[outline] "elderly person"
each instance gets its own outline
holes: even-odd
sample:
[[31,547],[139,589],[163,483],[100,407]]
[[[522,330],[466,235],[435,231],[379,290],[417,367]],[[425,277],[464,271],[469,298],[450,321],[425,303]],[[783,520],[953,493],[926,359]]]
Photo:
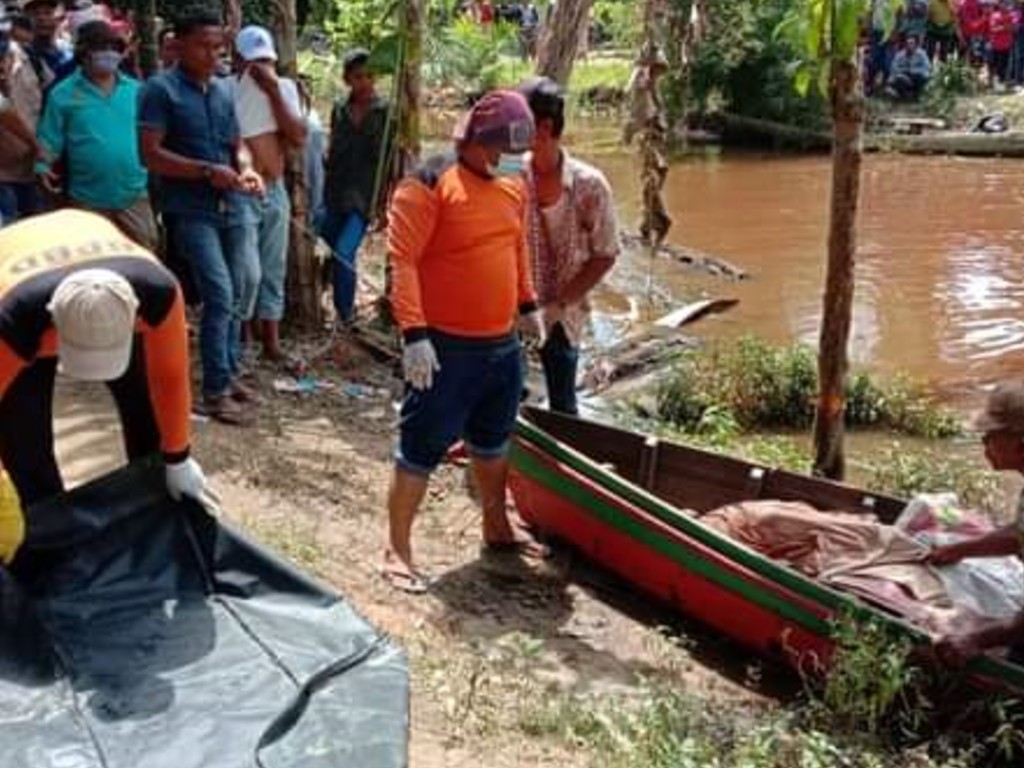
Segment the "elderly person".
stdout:
[[[994,470],[1024,473],[1024,381],[1016,380],[1002,384],[990,394],[984,410],[973,418],[972,428],[982,433],[986,459]],[[985,626],[967,633],[951,635],[942,639],[937,648],[940,658],[951,664],[961,664],[990,649],[1009,648],[1017,661],[1024,660],[1024,612],[1009,620],[992,620]],[[984,537],[933,548],[928,561],[937,566],[953,564],[965,559],[1015,556],[1024,557],[1024,494],[1018,502],[1015,521]]]
[[389,540],[382,573],[395,588],[414,593],[426,592],[429,583],[413,562],[410,539],[413,520],[427,490],[429,476],[455,441],[463,438],[470,454],[483,508],[483,537],[485,545],[543,558],[547,551],[512,524],[506,510],[507,453],[522,390],[523,374],[517,320],[522,334],[541,340],[543,330],[534,292],[525,234],[528,202],[521,179],[499,175],[501,154],[528,150],[533,137],[533,119],[525,99],[516,92],[496,91],[485,95],[455,128],[455,152],[431,159],[397,187],[389,214],[388,249],[393,270],[391,305],[404,339],[403,364],[407,390],[401,413],[399,451],[389,497]]

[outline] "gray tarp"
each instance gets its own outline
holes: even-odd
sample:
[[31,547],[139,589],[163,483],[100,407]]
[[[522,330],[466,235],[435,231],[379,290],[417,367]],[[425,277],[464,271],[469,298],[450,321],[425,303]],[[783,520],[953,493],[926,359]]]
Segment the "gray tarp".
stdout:
[[396,768],[407,765],[408,683],[406,656],[337,597],[192,505],[174,504],[166,496],[160,471],[135,466],[30,511],[26,543],[11,573],[0,568],[0,765],[15,768]]

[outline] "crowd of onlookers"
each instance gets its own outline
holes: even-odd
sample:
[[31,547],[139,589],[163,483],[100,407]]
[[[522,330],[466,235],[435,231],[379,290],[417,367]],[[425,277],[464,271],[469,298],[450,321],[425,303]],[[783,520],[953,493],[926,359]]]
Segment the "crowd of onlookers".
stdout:
[[883,91],[891,97],[903,100],[918,100],[932,78],[936,66],[953,59],[964,61],[977,71],[985,70],[990,87],[1024,86],[1024,0],[906,0],[898,9],[894,20],[890,18],[891,0],[873,0],[865,60],[865,86],[870,96]]
[[198,333],[202,362],[204,404],[208,415],[233,424],[247,420],[253,399],[241,379],[246,338],[270,360],[282,360],[278,329],[285,312],[286,263],[293,229],[290,197],[285,184],[289,157],[305,157],[311,214],[304,226],[322,236],[334,252],[334,300],[340,324],[353,320],[356,288],[356,256],[372,216],[389,135],[388,105],[376,93],[367,50],[352,50],[343,61],[348,93],[332,110],[330,136],[298,83],[278,75],[274,38],[259,25],[226,31],[219,14],[192,12],[165,25],[159,34],[159,66],[146,80],[141,72],[133,20],[97,3],[22,0],[6,4],[0,19],[0,227],[55,208],[73,207],[104,215],[132,240],[158,254],[178,277],[188,303],[201,308]]

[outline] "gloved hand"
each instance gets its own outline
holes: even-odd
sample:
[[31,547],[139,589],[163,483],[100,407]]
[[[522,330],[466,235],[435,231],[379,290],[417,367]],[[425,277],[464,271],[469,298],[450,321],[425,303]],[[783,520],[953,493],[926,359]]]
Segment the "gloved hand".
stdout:
[[208,486],[206,478],[199,464],[194,459],[190,458],[180,463],[166,465],[165,470],[166,483],[169,495],[176,501],[180,501],[184,496],[201,503],[212,514],[220,513],[219,498]]
[[519,323],[519,332],[526,346],[532,348],[542,348],[546,342],[546,331],[542,312],[538,309],[521,316]]
[[406,344],[403,353],[403,369],[405,380],[415,389],[421,391],[429,390],[432,386],[435,373],[440,371],[440,367],[436,352],[429,338]]

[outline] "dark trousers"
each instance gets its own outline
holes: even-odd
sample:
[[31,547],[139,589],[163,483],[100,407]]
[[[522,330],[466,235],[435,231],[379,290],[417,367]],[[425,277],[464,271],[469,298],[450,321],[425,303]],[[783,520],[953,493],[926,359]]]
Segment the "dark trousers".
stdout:
[[576,387],[579,351],[570,341],[562,324],[558,322],[551,330],[546,343],[540,352],[546,383],[550,410],[574,416],[578,414]]
[[900,99],[915,101],[919,99],[928,82],[928,78],[918,74],[901,74],[893,77],[890,82],[891,87],[894,89]]
[[[64,488],[54,450],[53,399],[57,365],[55,357],[38,360],[21,372],[9,388],[0,405],[0,460],[18,492],[23,507],[27,508],[62,492]],[[129,368],[123,377],[107,384],[120,416],[127,455],[131,461],[156,453],[160,447],[160,438],[150,400],[141,341],[137,340]]]

